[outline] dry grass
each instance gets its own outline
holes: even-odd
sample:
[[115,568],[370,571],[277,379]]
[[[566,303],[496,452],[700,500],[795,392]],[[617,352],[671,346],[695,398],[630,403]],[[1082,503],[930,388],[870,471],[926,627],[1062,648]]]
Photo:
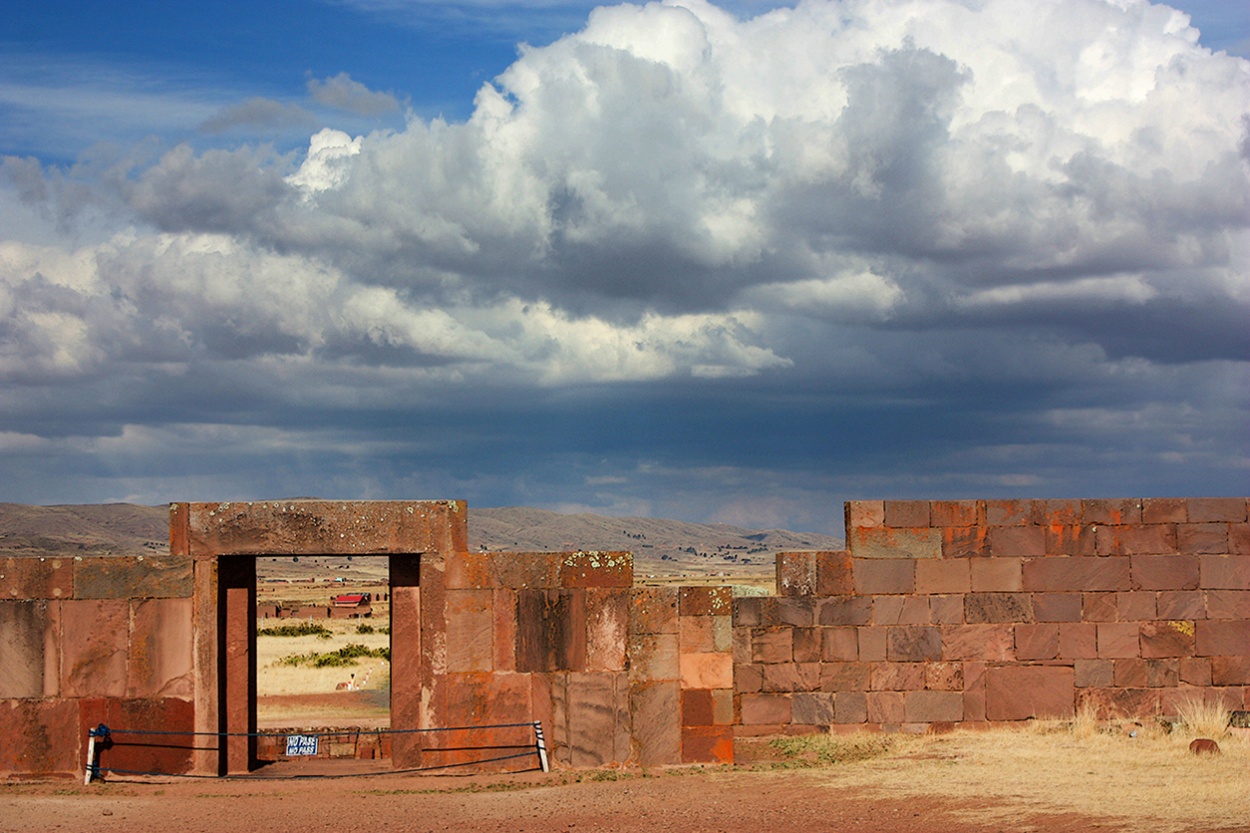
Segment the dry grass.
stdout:
[[[1188,753],[1188,743],[1199,734],[1180,726],[1169,735],[1161,726],[1142,725],[1134,738],[1119,724],[1100,724],[1088,713],[1072,721],[1035,721],[1022,728],[981,731],[962,730],[947,735],[899,737],[885,755],[837,769],[836,785],[861,787],[890,795],[942,796],[978,808],[964,811],[980,822],[999,823],[1031,813],[1074,813],[1135,829],[1164,833],[1213,828],[1245,828],[1250,797],[1250,739],[1240,735],[1221,738],[1222,756],[1196,757]],[[847,739],[833,737],[828,742],[845,745]]]

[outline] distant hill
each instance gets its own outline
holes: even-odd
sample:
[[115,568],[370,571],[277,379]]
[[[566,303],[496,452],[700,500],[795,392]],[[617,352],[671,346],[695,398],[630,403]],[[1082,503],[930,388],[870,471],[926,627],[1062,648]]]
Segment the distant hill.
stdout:
[[[771,573],[775,551],[843,548],[843,539],[825,535],[777,530],[754,530],[719,524],[710,525],[651,518],[622,518],[588,514],[564,514],[524,507],[469,509],[469,550],[528,551],[584,549],[633,551],[636,573],[658,575],[732,573],[736,574]],[[146,554],[168,552],[168,506],[151,507],[128,504],[101,504],[50,506],[0,504],[0,555],[72,556]],[[331,559],[317,559],[330,567]]]

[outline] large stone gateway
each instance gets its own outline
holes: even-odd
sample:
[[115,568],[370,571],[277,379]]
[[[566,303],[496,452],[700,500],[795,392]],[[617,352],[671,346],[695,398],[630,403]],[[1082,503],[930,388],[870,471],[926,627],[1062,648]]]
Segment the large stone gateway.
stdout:
[[[933,723],[983,722],[1070,715],[1083,702],[1123,715],[1173,714],[1183,697],[1218,699],[1232,709],[1250,706],[1250,528],[1246,498],[978,501],[857,501],[846,505],[847,552],[779,554],[778,596],[732,599],[728,588],[635,587],[630,553],[467,553],[465,504],[455,501],[184,503],[171,505],[170,554],[128,558],[0,558],[0,774],[82,773],[90,726],[168,733],[108,749],[108,765],[119,770],[208,775],[247,772],[256,761],[256,557],[339,554],[389,556],[392,600],[392,728],[400,731],[540,722],[556,765],[575,767],[731,762],[735,736],[816,731],[842,727],[920,730]],[[438,741],[436,733],[395,733],[389,747],[396,768],[437,767],[474,761],[472,750]],[[478,731],[473,745],[507,747],[523,743],[514,728]]]

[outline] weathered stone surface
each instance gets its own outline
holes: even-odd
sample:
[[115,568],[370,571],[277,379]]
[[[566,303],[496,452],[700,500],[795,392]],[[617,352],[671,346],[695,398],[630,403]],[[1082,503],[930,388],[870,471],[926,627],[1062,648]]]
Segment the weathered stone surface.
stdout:
[[560,570],[563,554],[550,552],[534,553],[523,553],[501,552],[489,554],[492,573],[489,583],[479,583],[465,585],[483,587],[488,586],[513,589],[555,589],[560,587]]
[[1098,554],[1097,543],[1097,526],[1089,524],[1053,524],[1046,527],[1046,541],[1045,545],[1046,555],[1053,556],[1093,556]]
[[1250,685],[1250,655],[1244,655],[1237,656],[1220,656],[1211,658],[1212,684],[1218,686],[1239,686]]
[[677,681],[680,676],[678,637],[676,633],[670,634],[644,634],[631,637],[629,653],[630,659],[629,674],[632,682]]
[[1033,618],[1031,595],[1023,593],[969,593],[964,598],[964,621],[969,624],[1005,623],[1012,622],[1030,622]]
[[[81,773],[85,756],[79,734],[78,703],[71,700],[13,700],[0,703],[0,737],[6,740],[0,744],[0,772],[43,774],[72,772]],[[85,730],[80,737],[86,738]]]
[[[678,630],[678,619],[679,589],[674,587],[638,587],[631,590],[631,610],[629,620],[629,633],[667,633],[676,634]],[[738,600],[744,603],[764,601],[764,596]]]
[[892,661],[914,662],[919,661],[942,659],[942,637],[938,628],[930,626],[903,626],[889,629],[887,648],[887,658]]
[[144,699],[175,697],[190,700],[194,696],[193,655],[193,601],[189,598],[137,600],[133,605],[128,664],[126,694],[127,698]]
[[793,632],[793,657],[795,662],[819,662],[822,657],[822,629],[814,628],[796,628]]
[[1116,593],[1117,620],[1122,622],[1133,621],[1139,622],[1154,619],[1156,615],[1155,593],[1151,592],[1139,591]]
[[1033,619],[1038,622],[1079,622],[1082,617],[1082,596],[1078,593],[1039,593],[1032,596]]
[[1014,638],[1012,626],[1008,624],[989,624],[985,625],[953,625],[941,627],[942,649],[941,660],[964,660],[1002,662],[1008,662],[1014,660]]
[[793,630],[785,628],[758,628],[752,630],[752,661],[759,663],[776,663],[793,661]]
[[930,509],[928,501],[918,500],[886,500],[883,507],[884,511],[884,525],[896,528],[912,527],[913,528],[926,527],[930,526]]
[[713,707],[711,690],[703,689],[682,689],[680,696],[680,722],[683,727],[692,726],[704,726],[713,725]]
[[[868,683],[867,688],[871,690],[892,690],[897,691],[918,690],[925,687],[925,664],[917,662],[887,662],[883,663],[873,663],[869,666]],[[863,685],[855,687],[862,690]]]
[[585,590],[522,590],[517,592],[518,613],[517,670],[525,672],[584,670],[586,654]]
[[1183,553],[1206,553],[1227,554],[1229,550],[1229,524],[1223,523],[1203,523],[1199,524],[1177,524],[1177,541],[1178,549]]
[[494,626],[493,591],[489,589],[448,589],[446,593],[446,610],[447,670],[452,673],[476,671],[489,671],[493,668],[494,646]]
[[1017,659],[1022,661],[1055,659],[1059,653],[1059,629],[1057,624],[1017,624],[1015,628],[1015,651]]
[[1023,558],[977,558],[969,559],[970,575],[970,589],[974,592],[1018,592],[1022,590],[1022,570]]
[[66,558],[50,558],[38,556],[0,557],[0,600],[19,600],[68,598],[72,595],[73,583],[73,560]]
[[999,666],[986,669],[986,715],[989,720],[1019,720],[1031,718],[1071,717],[1074,712],[1075,682],[1074,669],[1066,666]]
[[743,725],[780,724],[784,725],[792,722],[791,695],[781,694],[742,694],[740,700],[741,721]]
[[[517,614],[516,590],[504,588],[497,588],[492,591],[493,625],[493,670],[501,672],[516,672]],[[624,654],[627,642],[623,637],[620,643],[620,651]]]
[[1147,661],[1143,659],[1133,658],[1113,660],[1113,685],[1120,687],[1142,688],[1147,687]]
[[964,716],[964,698],[962,692],[948,691],[910,691],[905,694],[905,718],[907,722],[921,723],[962,721]]
[[849,625],[866,625],[871,621],[872,611],[872,598],[865,596],[843,596],[820,599],[817,604],[816,614],[817,624],[824,626]]
[[1240,523],[1247,521],[1247,498],[1190,498],[1187,502],[1188,519],[1191,523],[1222,522]]
[[877,666],[866,663],[856,662],[831,662],[822,664],[820,671],[820,689],[827,692],[850,691],[861,691],[869,688],[870,669]]
[[19,601],[0,601],[0,699],[13,698],[38,698],[44,696],[45,646],[49,625],[48,602],[43,600]]
[[1180,682],[1194,686],[1210,686],[1212,682],[1212,662],[1211,658],[1183,657],[1179,661],[1179,676]]
[[927,594],[967,593],[971,590],[971,572],[968,559],[943,559],[923,559],[916,563],[916,593]]
[[1250,620],[1207,620],[1196,622],[1196,654],[1200,656],[1228,656],[1245,655],[1250,644]]
[[792,721],[797,724],[806,725],[830,725],[834,723],[834,697],[833,693],[816,692],[795,694],[792,699]]
[[1082,520],[1086,523],[1104,525],[1140,524],[1142,520],[1142,504],[1140,500],[1128,498],[1129,499],[1089,499],[1081,501]]
[[906,594],[914,592],[915,584],[915,560],[906,558],[854,559],[854,580],[857,593],[863,595],[886,594]]
[[1082,619],[1087,622],[1115,622],[1118,617],[1115,593],[1084,593],[1083,598],[1083,606]]
[[994,557],[1034,557],[1046,555],[1046,528],[1039,526],[1004,526],[990,528],[988,534],[990,555]]
[[817,601],[812,595],[804,597],[782,597],[777,599],[773,612],[776,620],[775,624],[797,627],[809,627],[814,624]]
[[884,524],[884,501],[846,501],[845,506],[845,529],[877,527]]
[[[630,594],[630,589],[614,588],[586,590],[586,671],[624,671],[626,667],[626,652]],[[728,632],[722,650],[729,650]]]
[[988,533],[988,529],[982,525],[975,527],[944,527],[940,528],[941,536],[941,557],[949,559],[956,558],[978,558],[990,555]]
[[295,500],[287,501],[224,503],[180,503],[171,505],[171,551],[172,555],[343,554],[370,554],[438,552],[463,552],[467,551],[466,504],[462,501],[339,501]]
[[853,627],[831,627],[820,629],[816,632],[822,635],[822,641],[820,658],[827,662],[846,662],[858,660],[858,630]]
[[865,723],[867,716],[867,702],[866,693],[862,691],[842,691],[834,694],[834,724],[854,724]]
[[754,664],[745,664],[735,661],[734,670],[734,691],[741,693],[752,693],[762,691],[763,687],[763,670],[765,666]]
[[848,547],[854,559],[904,559],[937,558],[942,556],[942,530],[927,527],[919,528],[897,528],[883,527],[855,528],[848,530]]
[[1167,523],[1184,523],[1188,521],[1187,502],[1184,498],[1147,498],[1142,501],[1142,522],[1148,524]]
[[62,602],[62,646],[61,693],[67,697],[124,697],[126,692],[129,625],[129,604],[119,600],[72,600]]
[[1079,659],[1074,662],[1074,685],[1079,688],[1096,687],[1111,687],[1114,683],[1114,672],[1116,660],[1090,659]]
[[1200,555],[1200,587],[1204,589],[1229,589],[1250,590],[1250,556]]
[[1099,555],[1166,554],[1178,552],[1176,524],[1156,524],[1150,525],[1116,526],[1098,526],[1095,531],[1096,548]]
[[190,597],[193,591],[191,558],[181,556],[137,556],[133,557],[93,557],[75,561],[74,576],[74,598],[81,599],[179,598]]
[[847,551],[827,552],[829,551],[816,552],[816,593],[820,596],[833,596],[850,594],[854,592],[852,555]]
[[563,554],[560,563],[560,585],[565,588],[630,588],[633,583],[633,559],[631,553],[616,551],[580,551]]
[[1022,572],[1023,589],[1027,591],[1054,591],[1065,592],[1130,590],[1130,558],[1121,556],[1093,557],[1077,557],[1049,556],[1024,561]]
[[733,688],[733,659],[730,653],[694,653],[680,655],[679,660],[680,677],[683,688]]
[[1194,591],[1160,591],[1156,597],[1157,616],[1163,619],[1184,619],[1193,620],[1206,618],[1205,605],[1202,591]]
[[1098,654],[1100,658],[1127,658],[1140,656],[1140,649],[1139,626],[1134,623],[1101,623],[1097,625]]
[[780,596],[805,596],[815,594],[817,585],[815,552],[778,552],[775,556],[776,582],[777,591]]
[[190,735],[173,735],[155,736],[129,735],[116,729],[175,732],[194,730],[194,709],[191,701],[174,697],[117,700],[93,699],[82,700],[76,722],[79,738],[86,739],[88,728],[103,724],[115,728],[112,745],[99,756],[102,769],[116,768],[142,772],[185,773],[191,770],[194,747],[198,745]]
[[1134,555],[1130,557],[1132,582],[1135,589],[1146,590],[1168,590],[1172,591],[1197,589],[1199,585],[1199,562],[1197,556],[1190,554],[1174,554],[1172,555]]
[[718,615],[732,615],[733,605],[732,588],[724,587],[680,587],[679,611],[681,616]]
[[1059,657],[1063,659],[1091,659],[1097,657],[1097,625],[1093,623],[1059,623]]
[[877,724],[897,724],[905,721],[905,696],[903,692],[895,691],[868,691],[866,695],[866,716],[867,722]]
[[721,764],[732,764],[734,759],[734,737],[732,727],[726,726],[707,726],[682,729],[682,762],[688,764],[700,763]]
[[958,624],[963,622],[963,614],[964,606],[962,594],[951,594],[949,595],[936,595],[928,597],[929,606],[929,622],[933,624]]
[[1141,656],[1148,658],[1192,656],[1196,646],[1194,622],[1182,620],[1142,622],[1140,626],[1140,634]]
[[887,652],[887,641],[888,629],[879,627],[857,627],[859,654],[859,660],[864,662],[879,661],[885,661]]
[[568,743],[570,751],[570,764],[575,767],[594,767],[627,760],[630,752],[629,722],[629,687],[624,674],[600,673],[569,673],[568,678]]
[[979,501],[973,500],[963,500],[941,501],[936,500],[930,502],[930,525],[934,527],[971,527],[984,523],[983,507]]
[[1240,590],[1210,590],[1205,592],[1207,618],[1214,619],[1250,619],[1250,591]]
[[1026,499],[996,499],[985,501],[985,522],[990,526],[1012,526],[1038,523],[1044,516],[1045,512],[1045,502]]

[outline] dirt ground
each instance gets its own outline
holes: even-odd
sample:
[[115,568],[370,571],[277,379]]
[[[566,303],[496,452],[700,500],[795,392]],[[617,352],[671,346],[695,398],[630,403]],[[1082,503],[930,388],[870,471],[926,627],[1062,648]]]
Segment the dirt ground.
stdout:
[[[271,833],[313,833],[317,831],[518,831],[631,831],[665,833],[817,833],[886,833],[937,830],[946,833],[1109,831],[1146,831],[1155,829],[1149,818],[1119,822],[1061,811],[1014,813],[1000,801],[890,795],[840,782],[837,767],[802,770],[680,769],[656,772],[523,773],[497,776],[445,777],[388,774],[376,776],[263,780],[255,776],[231,780],[167,779],[165,783],[105,783],[87,787],[69,782],[10,783],[0,786],[0,831],[124,831],[128,833],[234,833],[253,830]],[[1250,827],[1192,827],[1190,833],[1229,833]]]

